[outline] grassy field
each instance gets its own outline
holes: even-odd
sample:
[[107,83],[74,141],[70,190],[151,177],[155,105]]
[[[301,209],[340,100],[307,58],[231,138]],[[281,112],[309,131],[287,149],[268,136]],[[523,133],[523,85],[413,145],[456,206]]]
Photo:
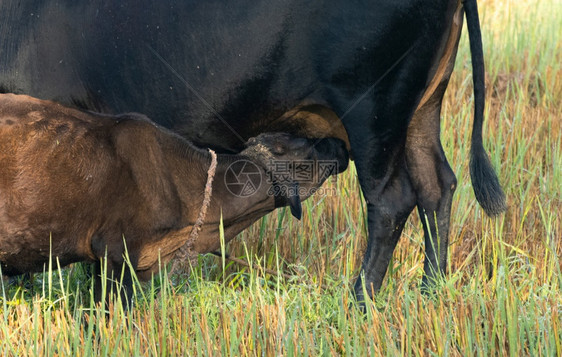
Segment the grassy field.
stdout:
[[295,221],[286,210],[279,210],[258,222],[225,248],[231,255],[248,258],[256,265],[290,272],[297,277],[289,281],[266,275],[261,268],[245,269],[209,256],[200,258],[200,264],[189,277],[162,276],[147,285],[137,285],[137,305],[128,318],[118,306],[109,306],[109,315],[91,307],[90,281],[81,265],[36,277],[33,288],[2,284],[0,295],[0,356],[49,355],[250,355],[460,355],[562,356],[562,232],[561,228],[562,194],[562,0],[480,1],[487,69],[487,104],[484,141],[508,198],[509,211],[495,220],[487,218],[475,201],[468,173],[468,158],[472,111],[471,70],[466,32],[463,36],[455,70],[444,103],[442,137],[444,148],[459,182],[453,202],[448,274],[432,296],[420,295],[420,283],[423,270],[423,233],[416,214],[408,221],[380,294],[364,315],[352,307],[349,287],[355,279],[366,242],[366,225],[364,207],[353,167],[325,187],[337,193],[316,196],[305,203],[303,221]]

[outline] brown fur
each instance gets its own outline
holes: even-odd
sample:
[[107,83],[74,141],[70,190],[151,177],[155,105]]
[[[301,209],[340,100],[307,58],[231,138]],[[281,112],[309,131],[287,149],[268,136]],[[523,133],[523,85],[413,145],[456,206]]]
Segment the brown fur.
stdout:
[[[210,153],[195,147],[180,137],[158,126],[140,114],[128,114],[112,116],[70,109],[52,102],[42,101],[30,97],[5,94],[0,96],[0,261],[3,274],[12,275],[42,270],[51,255],[59,260],[61,266],[78,261],[99,262],[107,256],[108,271],[120,270],[124,263],[125,244],[133,267],[141,278],[148,278],[159,267],[159,256],[165,264],[185,241],[201,207]],[[230,240],[243,229],[278,206],[289,204],[275,199],[267,193],[272,184],[263,181],[257,193],[247,197],[238,197],[227,191],[224,176],[229,165],[237,160],[250,160],[256,163],[265,178],[266,170],[264,159],[255,153],[257,147],[271,151],[270,158],[288,160],[339,160],[341,170],[347,166],[347,153],[344,143],[337,139],[325,139],[318,142],[277,133],[253,138],[249,147],[239,155],[219,155],[211,202],[206,221],[193,247],[197,253],[211,252],[219,247],[218,227],[222,212],[226,241]],[[300,183],[304,187],[318,187],[318,183]],[[98,281],[96,298],[101,299]]]

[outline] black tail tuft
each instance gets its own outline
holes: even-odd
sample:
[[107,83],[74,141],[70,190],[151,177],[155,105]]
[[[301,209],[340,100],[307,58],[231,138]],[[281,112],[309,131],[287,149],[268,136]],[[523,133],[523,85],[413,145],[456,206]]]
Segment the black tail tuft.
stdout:
[[482,132],[484,117],[485,91],[485,79],[483,54],[480,27],[476,0],[464,0],[464,7],[467,20],[467,24],[471,53],[473,72],[474,96],[474,118],[472,134],[470,165],[471,180],[476,198],[486,213],[490,216],[497,216],[506,210],[506,200],[498,179],[489,159],[484,149],[482,139]]
[[477,200],[488,216],[493,217],[502,213],[507,209],[505,195],[502,189],[497,176],[485,151],[481,145],[477,146],[473,145],[471,148],[470,169],[471,179],[475,196]]

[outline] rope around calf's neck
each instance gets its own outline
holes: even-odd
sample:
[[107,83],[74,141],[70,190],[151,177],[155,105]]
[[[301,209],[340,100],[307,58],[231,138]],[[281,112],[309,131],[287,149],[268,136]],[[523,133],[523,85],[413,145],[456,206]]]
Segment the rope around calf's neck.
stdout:
[[217,164],[217,155],[213,150],[209,149],[211,156],[211,162],[207,174],[207,180],[204,192],[204,199],[201,206],[198,217],[185,244],[178,249],[174,255],[173,262],[170,273],[173,273],[179,269],[181,264],[182,265],[186,263],[192,265],[194,259],[197,255],[197,253],[193,251],[193,243],[197,238],[201,230],[205,220],[208,208],[210,204],[212,193],[212,183],[215,175]]

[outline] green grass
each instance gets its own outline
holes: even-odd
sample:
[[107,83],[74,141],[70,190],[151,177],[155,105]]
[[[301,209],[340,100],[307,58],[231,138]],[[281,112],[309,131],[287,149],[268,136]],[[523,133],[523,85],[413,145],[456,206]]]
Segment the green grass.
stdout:
[[456,66],[444,103],[442,135],[443,145],[459,182],[454,199],[448,274],[431,296],[420,295],[420,283],[423,270],[423,236],[418,217],[412,214],[394,256],[380,294],[364,315],[355,310],[349,288],[357,275],[367,236],[364,206],[353,167],[326,187],[335,187],[339,195],[317,196],[304,203],[304,219],[299,223],[285,210],[278,210],[254,225],[226,247],[232,255],[249,258],[256,265],[294,273],[298,278],[288,281],[265,275],[262,270],[237,267],[213,257],[201,257],[199,265],[187,279],[163,274],[144,286],[137,285],[137,304],[128,318],[117,304],[108,307],[109,315],[91,305],[91,283],[82,264],[36,277],[33,289],[3,284],[0,291],[0,355],[210,355],[454,355],[527,355],[562,356],[562,276],[561,272],[562,142],[562,2],[557,0],[531,1],[480,1],[487,69],[487,115],[484,132],[485,143],[508,197],[509,212],[495,220],[487,218],[475,201],[468,173],[468,159],[472,109],[471,71],[466,33],[463,37]]

